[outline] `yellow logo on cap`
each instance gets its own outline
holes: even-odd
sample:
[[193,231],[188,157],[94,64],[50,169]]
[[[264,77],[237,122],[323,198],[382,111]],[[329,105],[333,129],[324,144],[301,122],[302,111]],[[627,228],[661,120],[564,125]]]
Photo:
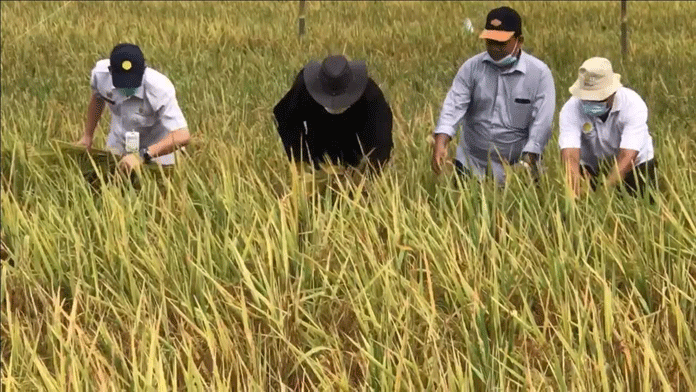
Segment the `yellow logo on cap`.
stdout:
[[132,67],[132,65],[130,61],[128,60],[124,60],[122,64],[122,68],[127,71],[131,69]]
[[497,27],[501,25],[503,23],[500,20],[496,19],[495,19],[491,21],[491,25]]

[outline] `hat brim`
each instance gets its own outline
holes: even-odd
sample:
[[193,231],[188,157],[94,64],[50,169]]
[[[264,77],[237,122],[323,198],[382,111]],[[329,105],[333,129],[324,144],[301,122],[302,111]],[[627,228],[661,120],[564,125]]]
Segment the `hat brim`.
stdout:
[[132,72],[124,73],[112,72],[112,83],[115,88],[135,88],[140,86],[142,82],[144,71],[142,72]]
[[621,74],[614,73],[611,84],[604,88],[599,90],[583,90],[580,85],[580,81],[576,80],[574,84],[568,89],[572,96],[584,101],[603,101],[616,92],[622,85],[620,81]]
[[350,106],[360,99],[366,88],[368,80],[367,65],[362,61],[352,61],[348,63],[351,71],[352,78],[345,91],[341,94],[333,96],[323,90],[319,76],[321,68],[321,63],[313,61],[305,66],[303,76],[307,90],[314,100],[321,105],[333,109],[342,109]]
[[479,36],[479,38],[484,39],[489,39],[501,42],[505,42],[509,40],[514,34],[514,32],[495,30],[483,30]]

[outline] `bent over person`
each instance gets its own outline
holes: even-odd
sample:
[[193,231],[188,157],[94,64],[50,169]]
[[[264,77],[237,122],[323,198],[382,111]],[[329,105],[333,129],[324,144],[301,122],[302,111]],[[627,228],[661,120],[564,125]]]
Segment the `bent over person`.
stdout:
[[454,163],[459,173],[466,176],[474,175],[480,178],[492,174],[499,184],[505,183],[505,165],[519,164],[531,170],[531,174],[537,179],[537,165],[550,136],[555,107],[555,87],[550,68],[540,60],[522,50],[524,39],[521,26],[521,18],[516,11],[508,7],[501,7],[488,12],[484,31],[479,36],[486,41],[486,51],[468,59],[460,68],[444,101],[438,123],[433,135],[435,140],[432,161],[433,172],[439,174],[447,156],[447,145],[456,133],[456,128],[462,123],[461,135]]
[[642,98],[634,91],[623,86],[620,81],[620,75],[615,73],[609,60],[604,58],[596,57],[587,60],[580,67],[577,80],[569,89],[572,96],[564,105],[560,113],[559,123],[560,127],[559,143],[562,159],[565,165],[568,183],[574,196],[581,194],[581,180],[588,176],[593,190],[599,185],[598,178],[600,174],[607,174],[606,179],[602,185],[608,188],[623,183],[628,192],[633,195],[641,194],[646,188],[656,183],[656,167],[652,140],[647,123],[648,109]]
[[178,104],[174,85],[166,76],[151,68],[146,66],[144,56],[139,47],[133,44],[124,43],[114,46],[109,59],[99,60],[91,72],[91,85],[92,93],[84,133],[78,144],[91,149],[95,129],[101,116],[106,102],[112,114],[111,128],[107,138],[107,148],[122,156],[120,165],[123,169],[130,170],[143,163],[155,162],[165,166],[175,164],[174,150],[189,143],[190,136],[187,123]]
[[379,172],[389,159],[393,145],[392,134],[392,112],[381,90],[368,74],[366,64],[361,61],[349,61],[341,54],[326,57],[321,63],[314,61],[308,63],[297,75],[292,87],[273,109],[278,132],[289,160],[308,163],[319,169],[322,162],[345,167],[358,167],[367,162],[374,173]]

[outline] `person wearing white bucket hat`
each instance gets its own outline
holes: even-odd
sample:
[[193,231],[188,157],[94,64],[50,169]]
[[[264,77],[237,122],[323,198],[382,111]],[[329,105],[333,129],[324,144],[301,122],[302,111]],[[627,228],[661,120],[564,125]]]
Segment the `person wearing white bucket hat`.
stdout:
[[603,172],[607,174],[603,185],[606,189],[622,183],[631,195],[642,194],[646,187],[656,183],[656,169],[652,139],[647,123],[648,109],[642,98],[634,91],[622,85],[620,74],[614,73],[611,63],[607,58],[594,57],[585,61],[579,69],[577,81],[568,89],[572,96],[562,107],[559,117],[560,134],[559,141],[562,159],[566,168],[566,179],[574,196],[580,196],[582,179],[589,177],[591,188],[596,191],[598,184],[598,178]]

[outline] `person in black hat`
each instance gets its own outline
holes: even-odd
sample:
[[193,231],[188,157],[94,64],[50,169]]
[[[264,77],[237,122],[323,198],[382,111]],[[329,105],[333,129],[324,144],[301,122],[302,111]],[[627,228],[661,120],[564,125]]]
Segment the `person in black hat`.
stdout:
[[478,36],[486,41],[486,50],[467,60],[460,68],[447,95],[435,130],[432,163],[433,170],[437,175],[441,172],[447,156],[447,145],[454,136],[458,126],[462,124],[461,137],[454,164],[460,174],[481,177],[492,174],[500,184],[505,184],[507,166],[523,166],[537,180],[539,168],[538,164],[552,131],[551,127],[555,109],[555,85],[550,69],[540,60],[522,50],[523,41],[521,16],[510,7],[501,7],[488,12],[484,31]]
[[174,86],[166,76],[147,66],[141,49],[134,44],[122,43],[114,47],[109,58],[98,61],[91,73],[91,82],[92,94],[88,109],[87,119],[83,135],[77,143],[89,149],[92,145],[94,132],[107,102],[112,114],[111,129],[107,138],[107,148],[122,156],[121,167],[128,171],[143,163],[155,162],[165,166],[174,164],[174,150],[188,144],[190,137],[187,123],[178,104]]
[[311,61],[297,75],[292,87],[273,109],[278,132],[289,160],[299,163],[304,162],[320,169],[322,163],[352,168],[362,167],[366,162],[372,173],[380,172],[383,166],[388,162],[393,145],[392,134],[392,112],[379,87],[368,75],[365,63],[361,61],[348,61],[343,55],[332,55],[319,62]]

